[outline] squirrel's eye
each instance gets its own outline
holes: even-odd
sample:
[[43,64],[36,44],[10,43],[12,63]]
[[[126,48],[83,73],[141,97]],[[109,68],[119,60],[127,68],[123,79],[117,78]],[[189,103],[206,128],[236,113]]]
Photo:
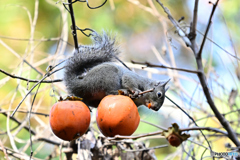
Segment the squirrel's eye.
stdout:
[[157,92],[157,97],[160,98],[162,97],[162,93],[161,92]]

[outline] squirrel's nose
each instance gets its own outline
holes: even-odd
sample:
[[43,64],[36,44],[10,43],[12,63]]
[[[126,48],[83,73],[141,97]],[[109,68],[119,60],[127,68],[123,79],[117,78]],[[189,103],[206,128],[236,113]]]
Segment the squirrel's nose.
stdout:
[[158,105],[160,104],[155,103],[155,105],[152,101],[151,106],[148,106],[148,108],[153,110],[156,111],[157,111],[161,108],[162,104]]

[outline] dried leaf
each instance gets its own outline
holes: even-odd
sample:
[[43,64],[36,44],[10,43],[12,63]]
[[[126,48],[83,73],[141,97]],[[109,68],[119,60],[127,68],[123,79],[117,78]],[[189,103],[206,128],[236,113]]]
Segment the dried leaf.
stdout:
[[235,101],[238,94],[238,91],[233,89],[232,89],[228,99],[228,102],[231,108],[233,105],[235,105]]
[[238,66],[236,69],[236,74],[239,81],[240,81],[240,68]]

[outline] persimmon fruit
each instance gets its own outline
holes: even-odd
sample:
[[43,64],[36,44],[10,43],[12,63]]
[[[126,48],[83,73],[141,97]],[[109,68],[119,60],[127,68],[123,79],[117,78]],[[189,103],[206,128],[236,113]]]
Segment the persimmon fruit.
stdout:
[[170,134],[167,138],[167,139],[171,146],[173,146],[177,147],[182,143],[182,139],[176,135],[174,134]]
[[109,137],[113,137],[116,135],[121,135],[128,136],[133,134],[137,128],[139,124],[140,120],[140,118],[137,107],[130,97],[120,95],[108,95],[102,99],[97,109],[96,119],[98,127],[103,135]]
[[70,141],[76,139],[84,134],[87,130],[90,124],[91,117],[89,108],[81,101],[72,101],[69,100],[65,101],[60,101],[54,104],[51,109],[50,112],[49,118],[50,124],[50,126],[54,134],[58,137],[63,140]]

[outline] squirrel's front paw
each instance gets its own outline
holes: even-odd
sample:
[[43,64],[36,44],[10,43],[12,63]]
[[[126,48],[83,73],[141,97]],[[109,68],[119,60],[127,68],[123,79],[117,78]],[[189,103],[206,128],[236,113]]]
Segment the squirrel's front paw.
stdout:
[[130,96],[130,97],[134,99],[137,98],[141,97],[142,95],[138,93],[142,93],[141,92],[140,90],[131,90],[132,95],[131,93]]
[[138,93],[142,93],[141,92],[140,90],[134,90],[124,89],[120,89],[119,91],[118,89],[118,94],[121,95],[129,96],[129,97],[133,99],[141,97],[142,95]]

